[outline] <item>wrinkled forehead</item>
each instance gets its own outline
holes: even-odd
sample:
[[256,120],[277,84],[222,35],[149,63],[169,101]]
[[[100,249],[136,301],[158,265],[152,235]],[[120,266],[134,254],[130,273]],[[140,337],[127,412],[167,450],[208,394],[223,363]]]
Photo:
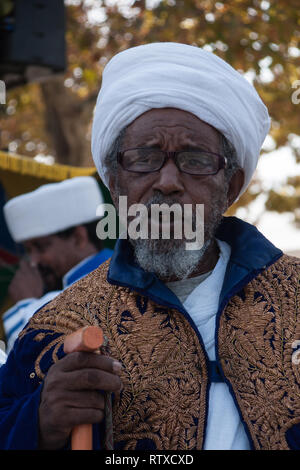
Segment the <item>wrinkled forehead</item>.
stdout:
[[185,145],[219,146],[221,141],[221,133],[211,125],[200,119],[192,113],[176,108],[162,108],[156,109],[154,108],[140,115],[132,122],[128,125],[124,133],[123,146],[136,146],[148,144],[152,145],[163,144],[167,138],[172,141],[176,146]]

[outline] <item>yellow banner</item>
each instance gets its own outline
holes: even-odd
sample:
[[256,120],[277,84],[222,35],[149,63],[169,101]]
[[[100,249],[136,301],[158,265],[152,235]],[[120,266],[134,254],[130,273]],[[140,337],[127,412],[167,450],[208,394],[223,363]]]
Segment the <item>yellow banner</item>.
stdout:
[[0,183],[3,186],[7,196],[9,198],[31,191],[44,184],[61,181],[70,178],[78,176],[93,176],[97,177],[97,171],[95,167],[76,167],[54,163],[50,165],[36,161],[32,158],[4,152],[0,150]]

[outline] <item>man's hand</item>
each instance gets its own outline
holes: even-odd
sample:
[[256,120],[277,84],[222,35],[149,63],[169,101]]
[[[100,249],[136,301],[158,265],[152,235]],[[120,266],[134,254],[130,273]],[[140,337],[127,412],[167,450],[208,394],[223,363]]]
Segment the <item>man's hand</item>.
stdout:
[[34,297],[35,298],[39,298],[43,295],[44,289],[44,283],[40,273],[37,267],[32,265],[26,260],[22,259],[20,263],[20,267],[13,278],[9,286],[8,293],[13,302],[17,302],[22,299]]
[[50,368],[45,380],[41,398],[39,413],[40,449],[60,449],[66,444],[72,430],[76,425],[97,423],[102,421],[104,417],[104,396],[98,391],[117,392],[121,391],[121,381],[118,375],[121,369],[121,363],[109,357],[93,353],[81,352],[75,352],[69,354],[60,360]]

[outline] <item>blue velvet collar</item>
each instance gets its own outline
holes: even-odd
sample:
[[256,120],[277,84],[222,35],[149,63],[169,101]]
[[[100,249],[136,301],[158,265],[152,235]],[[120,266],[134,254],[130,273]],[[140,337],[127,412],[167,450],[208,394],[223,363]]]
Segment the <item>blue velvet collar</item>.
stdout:
[[90,256],[82,261],[71,269],[71,270],[66,273],[63,279],[63,284],[64,288],[68,287],[72,284],[88,274],[97,268],[105,261],[112,256],[113,251],[107,248],[103,248],[102,250],[94,255]]
[[[273,263],[282,255],[282,251],[277,248],[269,241],[253,226],[235,217],[224,217],[220,225],[216,235],[217,238],[226,242],[231,246],[231,256],[226,272],[220,300],[239,283],[245,278],[252,277],[267,266]],[[112,284],[127,287],[151,298],[161,304],[166,306],[178,308],[182,311],[182,307],[178,299],[154,273],[146,272],[135,263],[134,259],[133,248],[127,239],[119,239],[116,244],[110,265],[107,280]]]

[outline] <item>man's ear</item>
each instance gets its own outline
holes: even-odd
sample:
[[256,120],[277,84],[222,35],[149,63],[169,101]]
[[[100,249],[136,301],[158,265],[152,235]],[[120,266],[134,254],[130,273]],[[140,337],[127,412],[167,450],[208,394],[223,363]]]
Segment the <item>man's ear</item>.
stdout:
[[238,169],[232,176],[230,181],[229,184],[227,195],[227,208],[228,208],[234,203],[238,196],[244,183],[244,178],[245,178],[243,169]]

